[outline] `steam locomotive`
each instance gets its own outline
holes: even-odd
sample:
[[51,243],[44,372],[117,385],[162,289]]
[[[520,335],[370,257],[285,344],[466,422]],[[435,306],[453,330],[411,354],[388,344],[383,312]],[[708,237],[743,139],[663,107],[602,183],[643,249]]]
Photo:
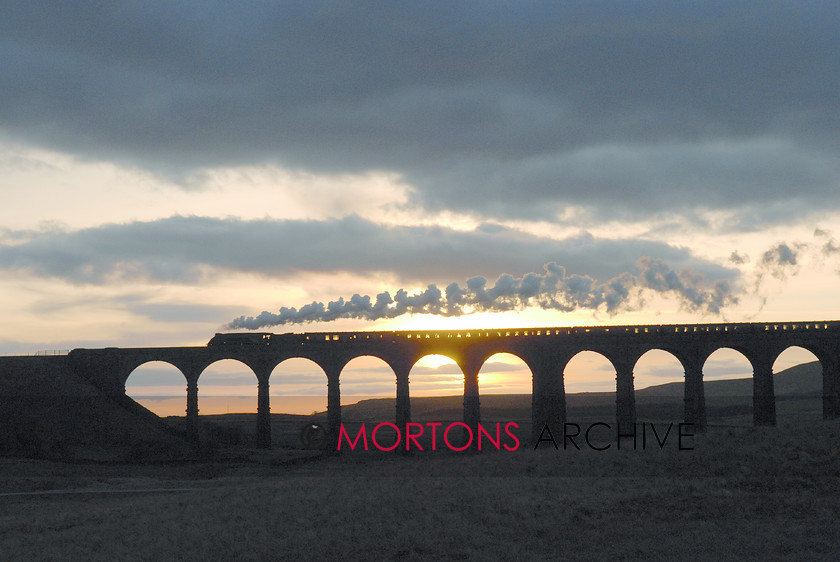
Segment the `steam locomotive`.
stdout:
[[212,339],[208,342],[207,346],[226,345],[270,345],[271,338],[277,335],[270,333],[216,333]]

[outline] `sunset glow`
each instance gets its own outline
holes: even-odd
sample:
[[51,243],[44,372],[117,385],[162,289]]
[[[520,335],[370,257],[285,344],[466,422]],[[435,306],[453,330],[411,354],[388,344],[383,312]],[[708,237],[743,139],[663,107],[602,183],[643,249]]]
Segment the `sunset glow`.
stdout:
[[[836,8],[827,4],[676,6],[655,17],[637,5],[553,4],[411,10],[384,7],[376,19],[349,10],[323,41],[324,14],[301,3],[226,11],[223,19],[196,17],[203,5],[170,10],[164,5],[95,10],[78,3],[55,11],[20,4],[0,22],[0,192],[0,354],[13,355],[53,349],[203,345],[217,332],[255,330],[275,332],[521,328],[525,327],[840,319],[837,289],[840,266],[840,187]],[[201,381],[202,412],[219,410],[209,398],[255,391],[240,367],[218,366]],[[347,396],[393,396],[393,379],[381,364],[361,362],[347,377]],[[441,358],[423,358],[411,390],[432,395],[458,391],[458,374]],[[527,393],[531,373],[508,357],[480,380],[487,392]],[[326,389],[315,368],[276,374],[276,395],[317,396]],[[612,379],[588,358],[569,372],[567,391],[606,390]],[[182,380],[160,382],[152,365],[149,378],[131,375],[129,394],[182,396]],[[673,359],[658,355],[640,367],[639,385],[679,380],[683,372],[663,370]]]

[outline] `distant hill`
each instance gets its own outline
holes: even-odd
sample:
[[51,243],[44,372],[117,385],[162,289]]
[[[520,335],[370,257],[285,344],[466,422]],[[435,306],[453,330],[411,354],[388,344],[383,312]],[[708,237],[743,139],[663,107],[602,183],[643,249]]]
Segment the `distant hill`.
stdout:
[[[444,396],[440,397],[411,397],[411,419],[444,421],[449,420],[460,421],[463,413],[463,396]],[[482,416],[487,419],[516,419],[522,417],[522,412],[529,412],[531,407],[531,395],[515,394],[517,395],[482,395],[480,399]],[[342,406],[342,421],[356,422],[392,420],[395,414],[395,398],[375,398],[359,401],[358,403]]]
[[[777,397],[798,396],[819,396],[822,392],[822,367],[817,361],[792,367],[774,375],[774,389]],[[463,396],[447,396],[443,397],[411,397],[411,418],[419,420],[460,420],[463,412]],[[496,395],[481,395],[481,410],[483,419],[505,419],[514,420],[522,417],[523,412],[530,412],[531,395],[516,394]],[[375,398],[342,407],[342,420],[347,421],[379,421],[393,419],[395,411],[395,398]],[[752,397],[753,378],[705,381],[704,388],[706,398],[727,397]],[[681,402],[684,396],[684,382],[673,382],[636,390],[637,400],[671,399]],[[588,392],[567,394],[567,408],[576,408],[596,407],[614,401],[614,392]]]
[[[798,365],[782,371],[774,375],[774,389],[776,396],[793,396],[822,395],[822,367],[818,361]],[[705,397],[726,396],[752,396],[753,386],[752,378],[709,381],[704,382]],[[684,393],[684,382],[674,382],[648,387],[636,391],[638,396],[682,397]]]

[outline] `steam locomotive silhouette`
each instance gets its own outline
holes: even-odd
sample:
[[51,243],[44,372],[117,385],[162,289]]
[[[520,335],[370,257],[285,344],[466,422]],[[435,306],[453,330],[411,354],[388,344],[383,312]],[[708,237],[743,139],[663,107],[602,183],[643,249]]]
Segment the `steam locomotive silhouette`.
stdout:
[[212,339],[208,342],[207,346],[226,345],[270,345],[272,337],[278,337],[278,334],[268,333],[216,333]]

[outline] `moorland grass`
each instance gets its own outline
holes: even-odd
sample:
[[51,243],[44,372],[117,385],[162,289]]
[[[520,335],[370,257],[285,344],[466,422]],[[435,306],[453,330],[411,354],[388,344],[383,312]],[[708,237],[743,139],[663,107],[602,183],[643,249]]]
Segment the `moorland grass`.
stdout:
[[152,465],[95,465],[7,459],[0,467],[6,490],[57,488],[103,489],[189,487],[195,490],[171,493],[0,496],[0,550],[4,559],[236,560],[297,559],[308,560],[603,559],[834,559],[840,540],[840,421],[819,421],[818,402],[779,403],[779,426],[757,428],[738,422],[714,426],[693,440],[694,450],[679,451],[673,445],[634,450],[625,443],[604,451],[523,447],[515,452],[458,453],[425,451],[410,455],[369,451],[319,457],[307,462],[281,464],[273,460],[281,451],[218,458],[214,461]]

